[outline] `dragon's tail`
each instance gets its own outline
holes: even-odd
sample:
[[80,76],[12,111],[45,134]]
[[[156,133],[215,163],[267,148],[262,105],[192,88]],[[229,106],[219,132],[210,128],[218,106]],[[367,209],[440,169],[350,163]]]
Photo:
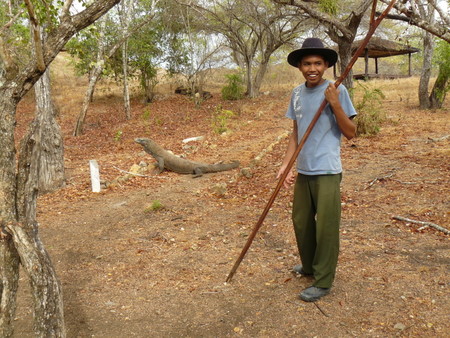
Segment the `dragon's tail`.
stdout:
[[230,170],[239,167],[240,163],[239,161],[233,161],[229,163],[221,163],[213,164],[209,165],[207,169],[208,169],[207,172],[216,172]]

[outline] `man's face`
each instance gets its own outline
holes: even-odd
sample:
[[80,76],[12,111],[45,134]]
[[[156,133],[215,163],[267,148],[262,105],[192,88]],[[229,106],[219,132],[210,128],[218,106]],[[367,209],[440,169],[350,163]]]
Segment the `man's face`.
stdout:
[[323,75],[327,68],[328,68],[328,64],[322,56],[318,55],[308,55],[303,57],[299,64],[298,68],[302,73],[307,83],[306,82],[307,87],[314,87],[320,84],[324,81],[323,79]]

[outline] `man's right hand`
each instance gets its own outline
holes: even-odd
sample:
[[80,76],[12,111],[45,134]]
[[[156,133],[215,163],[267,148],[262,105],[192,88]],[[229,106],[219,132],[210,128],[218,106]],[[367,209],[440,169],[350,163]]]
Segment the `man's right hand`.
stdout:
[[[284,187],[288,189],[294,184],[296,176],[292,170],[287,174],[287,175],[283,183]],[[278,173],[276,178],[278,179],[281,178],[281,177],[286,169],[285,167],[281,167]]]

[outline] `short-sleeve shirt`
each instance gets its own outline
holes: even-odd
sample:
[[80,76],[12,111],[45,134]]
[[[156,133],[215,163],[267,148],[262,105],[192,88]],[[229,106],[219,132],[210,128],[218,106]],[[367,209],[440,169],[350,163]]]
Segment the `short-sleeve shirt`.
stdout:
[[[329,104],[327,105],[316,123],[297,158],[297,171],[302,174],[307,175],[314,175],[337,174],[342,173],[342,167],[340,153],[341,138],[342,134],[339,128],[334,115]],[[328,80],[317,86],[310,88],[306,87],[305,83],[301,84],[293,90],[286,117],[296,121],[298,128],[298,141],[300,142],[308,127],[319,107],[325,98],[324,93],[330,82]],[[347,90],[345,86],[341,85],[338,88],[339,92],[339,99],[342,107],[347,116],[351,118],[357,114],[354,108]]]

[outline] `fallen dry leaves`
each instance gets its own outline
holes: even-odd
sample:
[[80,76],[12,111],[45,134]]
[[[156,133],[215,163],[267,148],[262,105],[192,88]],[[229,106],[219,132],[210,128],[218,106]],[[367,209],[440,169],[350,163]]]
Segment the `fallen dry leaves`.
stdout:
[[[275,186],[275,179],[286,145],[286,139],[274,145],[268,153],[263,151],[289,130],[291,123],[283,117],[289,94],[274,92],[256,99],[222,103],[217,94],[197,108],[187,97],[168,95],[149,105],[133,101],[133,119],[127,122],[123,117],[120,98],[112,96],[94,101],[89,111],[85,134],[77,138],[70,136],[77,112],[61,114],[60,121],[65,135],[67,184],[64,189],[39,197],[39,215],[43,240],[53,259],[63,285],[68,333],[72,336],[263,336],[446,336],[450,331],[447,315],[450,310],[448,297],[449,237],[431,228],[419,230],[417,226],[391,219],[394,214],[449,227],[449,139],[433,141],[449,133],[449,108],[434,113],[415,109],[413,103],[400,102],[387,104],[388,118],[378,136],[343,142],[342,155],[345,169],[342,191],[343,214],[341,236],[341,254],[336,282],[331,295],[319,302],[320,309],[297,300],[296,294],[310,283],[308,279],[292,276],[288,270],[299,261],[290,222],[291,191],[282,189],[232,283],[224,284],[225,279]],[[236,170],[194,178],[168,172],[123,180],[98,194],[90,193],[88,161],[93,158],[99,162],[102,180],[112,181],[125,174],[116,168],[128,171],[132,165],[144,161],[150,165],[154,161],[133,141],[135,137],[151,137],[166,148],[192,159],[211,163],[239,159],[243,168],[250,168],[251,176],[245,177]],[[215,134],[211,126],[211,112],[218,104],[237,113],[230,123],[231,132],[224,135]],[[17,136],[22,135],[33,108],[31,98],[21,104],[18,114],[19,122]],[[31,336],[30,312],[20,307],[17,318],[19,336]],[[206,137],[190,149],[183,148],[182,139],[197,136]],[[156,199],[165,207],[153,212],[146,209]],[[21,301],[26,302],[30,295],[22,290]],[[225,191],[213,189],[225,182]],[[255,164],[255,157],[263,153],[262,158]]]

